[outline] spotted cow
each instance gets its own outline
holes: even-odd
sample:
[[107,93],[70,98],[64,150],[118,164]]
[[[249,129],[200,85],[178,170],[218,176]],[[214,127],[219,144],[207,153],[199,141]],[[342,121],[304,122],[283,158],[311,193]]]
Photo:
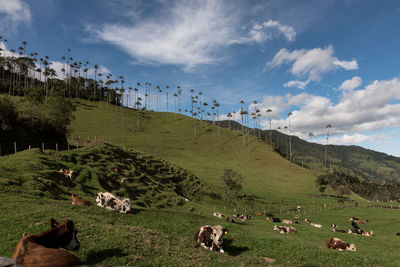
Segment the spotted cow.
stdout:
[[350,244],[341,240],[338,238],[329,238],[326,243],[327,247],[332,249],[336,249],[340,251],[345,250],[356,251],[356,248],[354,244]]
[[218,251],[222,253],[224,253],[224,251],[222,247],[223,240],[223,236],[228,234],[228,230],[222,226],[218,225],[214,226],[206,225],[207,226],[202,226],[199,231],[195,234],[195,241],[198,243],[205,249],[213,251]]
[[99,192],[96,198],[96,202],[98,206],[106,208],[108,210],[113,210],[118,211],[122,213],[127,213],[131,212],[131,205],[132,207],[131,201],[129,198],[125,198],[117,196],[115,196],[112,194],[108,192]]

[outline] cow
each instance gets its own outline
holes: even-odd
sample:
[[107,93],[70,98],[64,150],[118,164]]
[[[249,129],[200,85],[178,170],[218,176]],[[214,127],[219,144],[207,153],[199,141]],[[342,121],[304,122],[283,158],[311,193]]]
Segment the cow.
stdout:
[[337,232],[346,233],[346,231],[344,230],[337,229],[338,227],[338,225],[334,224],[331,225],[332,229],[332,232]]
[[253,214],[257,216],[261,216],[261,213],[257,212],[253,212]]
[[298,224],[299,224],[301,223],[297,220],[293,223]]
[[286,224],[290,224],[294,223],[290,220],[285,219],[281,222],[283,223]]
[[127,213],[131,212],[131,205],[132,207],[131,201],[129,198],[125,198],[117,196],[115,196],[112,194],[108,192],[100,192],[97,194],[96,201],[97,205],[101,207],[105,207],[108,210],[113,210],[118,211],[122,213]]
[[226,222],[233,223],[234,223],[236,222],[232,219],[234,218],[228,217],[226,218]]
[[234,214],[233,213],[232,218],[239,218],[240,216],[240,214]]
[[69,178],[71,182],[72,182],[75,177],[74,176],[74,171],[73,171],[69,169],[65,169],[61,168],[58,172],[63,174],[65,178]]
[[374,235],[374,231],[370,230],[371,231],[365,231],[361,234],[364,236],[365,236],[369,237]]
[[78,230],[76,229],[72,220],[68,219],[64,220],[60,225],[56,220],[52,218],[50,220],[50,225],[51,229],[36,235],[28,235],[22,238],[18,243],[13,253],[12,257],[18,266],[34,266],[53,267],[60,266],[73,266],[82,265],[82,262],[74,255],[64,250],[58,248],[62,248],[75,251],[80,248],[80,244],[77,238],[77,234]]
[[214,211],[213,216],[220,218],[224,218],[225,216],[219,212],[215,212]]
[[239,220],[243,221],[251,220],[253,218],[249,215],[243,214],[239,216],[238,219],[241,219]]
[[300,215],[296,215],[295,218],[298,219],[300,218]]
[[317,228],[322,228],[322,225],[321,224],[311,223],[310,225]]
[[83,205],[89,206],[93,204],[88,200],[83,198],[78,197],[76,194],[72,193],[71,197],[72,201],[72,205],[78,205],[85,206]]
[[195,234],[195,241],[201,245],[204,249],[213,251],[215,250],[221,252],[219,253],[224,253],[224,251],[222,247],[223,240],[223,236],[228,234],[228,229],[224,228],[223,226],[219,225],[214,226],[206,225],[207,226],[202,226],[199,231]]
[[267,217],[267,220],[273,222],[281,223],[281,220],[279,218],[275,217]]
[[278,233],[285,234],[291,233],[295,233],[298,231],[294,228],[295,227],[285,226],[274,225],[273,230],[278,231],[280,232]]
[[354,244],[350,244],[339,239],[340,238],[333,238],[335,237],[328,239],[326,242],[327,247],[332,249],[336,249],[340,251],[345,250],[356,251],[356,248]]
[[346,219],[349,221],[355,221],[360,220],[358,218],[354,217],[350,217]]
[[310,220],[306,218],[306,219],[303,220],[306,222],[311,223],[311,220]]
[[299,204],[296,208],[298,212],[301,212],[302,208]]

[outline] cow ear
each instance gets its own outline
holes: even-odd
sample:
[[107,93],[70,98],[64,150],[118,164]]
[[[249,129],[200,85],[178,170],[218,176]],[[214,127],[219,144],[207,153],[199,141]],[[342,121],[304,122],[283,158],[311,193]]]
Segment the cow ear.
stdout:
[[224,227],[223,232],[226,236],[229,232],[229,230],[225,228]]
[[66,231],[72,231],[74,230],[74,226],[73,221],[68,219],[65,224],[66,226]]
[[57,226],[58,225],[60,224],[54,219],[52,217],[50,220],[50,227],[53,228]]

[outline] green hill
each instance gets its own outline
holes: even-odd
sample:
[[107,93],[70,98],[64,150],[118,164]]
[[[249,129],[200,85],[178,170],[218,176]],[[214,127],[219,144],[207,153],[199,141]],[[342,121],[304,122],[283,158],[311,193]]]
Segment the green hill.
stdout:
[[[392,156],[379,152],[363,148],[358,146],[328,145],[327,152],[327,168],[342,171],[359,176],[367,181],[376,182],[400,182],[400,158]],[[323,172],[325,168],[325,146],[317,143],[311,143],[292,135],[291,140],[293,162],[301,166],[311,169]],[[283,157],[288,158],[289,153],[288,148],[289,136],[276,130],[272,130],[272,141],[275,145],[276,151],[280,153]],[[220,121],[219,126],[227,128],[229,124],[232,129],[241,129],[241,124],[234,122]],[[270,134],[269,130],[259,130],[260,136],[263,140],[269,142]],[[249,131],[254,134],[253,129]]]

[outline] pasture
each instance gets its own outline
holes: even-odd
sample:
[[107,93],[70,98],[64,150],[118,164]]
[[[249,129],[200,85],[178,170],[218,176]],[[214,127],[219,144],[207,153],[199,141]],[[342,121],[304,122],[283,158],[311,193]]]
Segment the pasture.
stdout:
[[[85,139],[88,148],[59,152],[35,149],[0,158],[0,256],[10,257],[16,244],[24,232],[37,233],[48,229],[50,217],[60,221],[69,218],[75,222],[82,248],[74,253],[86,264],[96,264],[146,266],[162,265],[175,266],[266,266],[270,265],[297,266],[400,266],[397,254],[400,244],[396,233],[400,231],[400,210],[367,207],[373,205],[354,194],[343,204],[318,192],[314,182],[317,174],[290,163],[272,151],[268,145],[250,136],[249,143],[243,148],[240,133],[221,128],[221,136],[217,127],[180,115],[175,119],[174,114],[149,112],[147,121],[143,121],[140,130],[136,129],[137,111],[125,109],[125,144],[122,144],[121,109],[96,103],[80,101],[70,128],[69,141],[73,144],[80,137],[80,143]],[[132,199],[134,211],[131,215],[109,211],[98,206],[72,206],[70,196],[72,192],[95,203],[95,193],[107,191]],[[225,254],[203,250],[193,239],[200,226],[221,224],[230,230],[223,244]],[[226,190],[221,178],[225,168],[231,168],[244,176],[243,189],[236,204],[226,196]],[[267,221],[264,213],[273,213],[277,218],[294,220],[299,213],[301,225],[293,224],[298,233],[284,235],[272,230],[275,223]],[[374,230],[375,236],[370,237],[332,232],[330,225],[334,223],[339,225],[339,229],[348,230],[352,225],[346,219],[353,216],[370,221],[360,226],[363,230]],[[337,237],[356,246],[357,252],[327,250],[325,243],[330,237]],[[253,215],[252,220],[232,224],[211,215],[216,211],[229,216],[236,213]],[[61,168],[75,170],[76,176],[72,182],[57,171]],[[323,226],[319,230],[304,222],[305,217]],[[94,143],[94,135],[98,141],[104,136],[109,144]],[[197,123],[197,136],[193,135],[193,123]],[[303,206],[300,214],[296,209],[297,205]],[[259,212],[262,216],[254,216],[252,212]],[[126,183],[121,183],[121,178],[127,178]],[[354,207],[355,200],[359,203],[359,207]],[[388,206],[392,203],[379,203]],[[144,113],[139,117],[144,120]]]

